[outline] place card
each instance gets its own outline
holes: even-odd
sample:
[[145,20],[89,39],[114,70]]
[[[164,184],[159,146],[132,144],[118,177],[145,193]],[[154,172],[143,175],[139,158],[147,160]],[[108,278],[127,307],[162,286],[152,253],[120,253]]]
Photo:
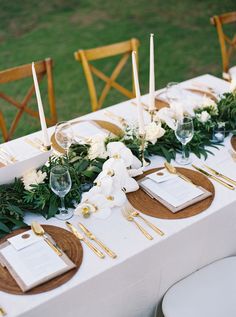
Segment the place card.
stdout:
[[174,213],[179,211],[184,208],[204,199],[213,194],[199,186],[187,182],[176,175],[170,174],[173,177],[167,178],[161,181],[157,176],[152,173],[139,181],[139,185],[154,198],[160,202],[170,210]]
[[64,252],[62,256],[60,256],[46,243],[42,237],[34,236],[30,230],[9,239],[0,246],[0,261],[2,265],[7,267],[8,270],[23,292],[25,292],[45,282],[70,270],[75,267],[75,265]]
[[43,240],[43,238],[42,236],[38,236],[35,234],[34,234],[33,230],[29,230],[25,232],[22,232],[24,233],[12,237],[6,240],[18,251],[35,243],[36,242]]

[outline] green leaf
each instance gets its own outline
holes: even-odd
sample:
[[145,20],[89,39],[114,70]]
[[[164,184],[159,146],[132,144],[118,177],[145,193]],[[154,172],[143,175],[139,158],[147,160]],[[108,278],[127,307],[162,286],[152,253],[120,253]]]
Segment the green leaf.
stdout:
[[10,233],[10,230],[4,223],[0,222],[0,230],[6,233]]

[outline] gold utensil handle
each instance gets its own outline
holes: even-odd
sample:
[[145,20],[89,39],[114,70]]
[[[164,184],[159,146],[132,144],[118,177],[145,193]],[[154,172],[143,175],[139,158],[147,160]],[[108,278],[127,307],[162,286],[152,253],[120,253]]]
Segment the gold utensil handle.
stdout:
[[177,173],[178,176],[187,182],[191,183],[192,184],[193,184],[192,180],[187,177],[184,175],[180,173]]
[[1,307],[0,308],[0,316],[5,316],[7,314],[5,310]]
[[235,185],[236,185],[236,181],[222,174],[220,174],[220,177]]
[[134,220],[133,221],[139,229],[144,235],[147,239],[152,240],[153,238],[139,223]]
[[55,252],[60,256],[62,256],[62,252],[47,238],[48,237],[44,237],[45,242],[51,247],[54,251]]
[[104,253],[103,253],[99,250],[91,243],[86,239],[84,238],[83,240],[86,245],[95,253],[98,257],[103,258],[105,257]]
[[94,240],[107,254],[114,259],[115,257],[116,259],[117,255],[105,245],[99,240],[95,238]]
[[157,227],[148,220],[143,217],[139,214],[138,217],[142,219],[145,223],[157,233],[161,236],[165,235],[164,234],[164,232]]
[[24,141],[33,147],[37,149],[42,151],[41,145],[40,147],[38,144],[31,140],[27,138],[25,138]]
[[220,179],[215,176],[211,175],[210,177],[216,181],[229,189],[234,190],[235,188],[233,185],[229,184],[224,181]]

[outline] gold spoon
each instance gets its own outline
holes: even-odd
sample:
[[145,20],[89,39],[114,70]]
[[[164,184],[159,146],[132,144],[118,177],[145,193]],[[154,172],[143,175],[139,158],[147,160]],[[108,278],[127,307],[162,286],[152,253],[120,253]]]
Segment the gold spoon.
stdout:
[[177,171],[177,170],[174,166],[167,162],[165,162],[164,165],[166,169],[167,169],[169,173],[174,174],[175,174],[187,182],[188,182],[194,185],[192,181],[190,180],[192,179],[190,179],[181,173]]
[[45,233],[45,231],[42,226],[38,223],[34,221],[33,221],[31,225],[31,227],[33,231],[36,235],[41,236],[45,239],[44,240],[54,251],[55,252],[60,256],[62,256],[62,252],[60,251],[59,247],[58,247],[49,240]]

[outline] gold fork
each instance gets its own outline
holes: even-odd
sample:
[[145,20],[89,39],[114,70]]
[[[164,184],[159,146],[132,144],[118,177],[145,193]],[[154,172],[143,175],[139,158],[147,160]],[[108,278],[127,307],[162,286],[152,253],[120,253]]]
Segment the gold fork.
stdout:
[[7,314],[5,310],[4,311],[3,307],[0,306],[0,316],[5,316]]
[[134,217],[138,217],[144,221],[148,226],[161,236],[165,235],[164,234],[164,232],[157,227],[152,223],[141,215],[140,212],[136,211],[133,207],[133,206],[129,204],[129,211],[127,208],[127,210],[129,214],[130,215]]
[[125,218],[129,221],[134,223],[137,227],[143,234],[147,239],[152,240],[153,238],[139,223],[135,220],[133,216],[131,216],[127,209],[127,207],[123,207],[122,209],[122,213]]

